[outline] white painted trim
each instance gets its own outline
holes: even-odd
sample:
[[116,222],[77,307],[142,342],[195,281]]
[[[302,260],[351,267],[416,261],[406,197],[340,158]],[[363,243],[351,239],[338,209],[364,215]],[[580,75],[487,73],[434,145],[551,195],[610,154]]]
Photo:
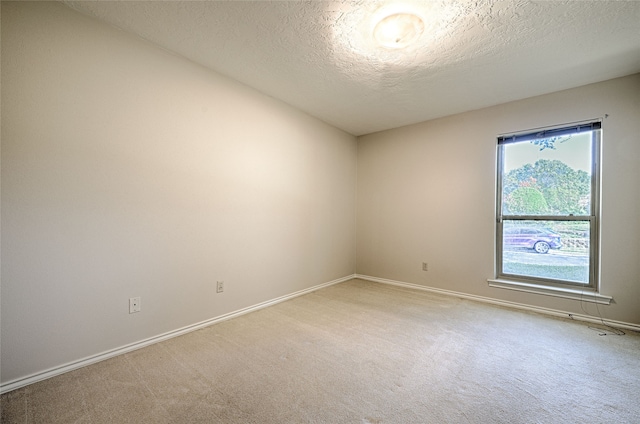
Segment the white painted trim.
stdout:
[[575,289],[547,286],[541,286],[536,284],[496,279],[487,279],[490,287],[506,289],[531,293],[587,302],[609,305],[613,298],[593,291],[587,291]]
[[178,329],[123,346],[81,359],[74,361],[4,383],[0,385],[0,394],[4,393],[71,371],[120,355],[197,330],[201,329],[220,322],[252,312],[316,291],[323,288],[356,278],[354,274],[321,284],[251,306]]
[[426,286],[398,281],[380,278],[358,274],[356,274],[356,278],[374,282],[398,286],[425,291],[461,298],[518,309],[526,310],[543,314],[566,318],[598,324],[604,324],[612,327],[625,329],[640,332],[640,324],[631,323],[607,319],[603,319],[587,315],[577,314],[564,311],[541,307],[524,304],[458,292]]

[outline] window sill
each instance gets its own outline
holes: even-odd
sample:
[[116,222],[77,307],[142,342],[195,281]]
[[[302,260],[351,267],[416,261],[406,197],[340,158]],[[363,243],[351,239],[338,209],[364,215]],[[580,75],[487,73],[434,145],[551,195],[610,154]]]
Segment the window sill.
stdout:
[[577,289],[547,286],[543,286],[535,284],[507,280],[495,279],[487,279],[490,287],[506,289],[544,295],[594,303],[609,305],[613,297],[602,295],[596,292]]

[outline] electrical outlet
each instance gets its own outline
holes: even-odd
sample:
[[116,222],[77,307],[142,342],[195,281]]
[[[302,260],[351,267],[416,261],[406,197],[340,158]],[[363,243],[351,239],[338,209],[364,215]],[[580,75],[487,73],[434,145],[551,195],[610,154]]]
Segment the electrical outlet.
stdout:
[[216,290],[217,293],[220,293],[224,291],[224,281],[217,281],[217,285]]
[[141,311],[141,297],[135,297],[129,299],[129,313],[136,313]]
[[424,271],[428,271],[428,263],[424,262],[422,264],[422,270]]

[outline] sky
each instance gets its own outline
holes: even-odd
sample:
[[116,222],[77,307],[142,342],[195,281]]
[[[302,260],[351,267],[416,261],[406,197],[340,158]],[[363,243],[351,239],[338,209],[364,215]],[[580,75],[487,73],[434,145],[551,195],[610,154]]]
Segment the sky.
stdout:
[[555,144],[556,149],[545,149],[540,152],[540,147],[528,141],[510,144],[505,145],[504,166],[504,172],[505,174],[514,169],[519,168],[527,163],[533,164],[538,160],[542,159],[555,160],[560,160],[575,170],[583,170],[591,175],[591,132],[587,132],[573,135],[569,139],[563,142],[557,141]]

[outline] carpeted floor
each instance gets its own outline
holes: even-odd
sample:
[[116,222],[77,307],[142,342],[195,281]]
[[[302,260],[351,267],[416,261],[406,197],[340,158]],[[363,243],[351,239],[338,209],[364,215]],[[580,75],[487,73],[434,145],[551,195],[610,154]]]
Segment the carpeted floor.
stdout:
[[640,334],[629,332],[624,336],[602,335],[585,324],[428,293],[358,280],[352,280],[234,319],[5,394],[1,397],[2,423],[496,423],[640,423]]

